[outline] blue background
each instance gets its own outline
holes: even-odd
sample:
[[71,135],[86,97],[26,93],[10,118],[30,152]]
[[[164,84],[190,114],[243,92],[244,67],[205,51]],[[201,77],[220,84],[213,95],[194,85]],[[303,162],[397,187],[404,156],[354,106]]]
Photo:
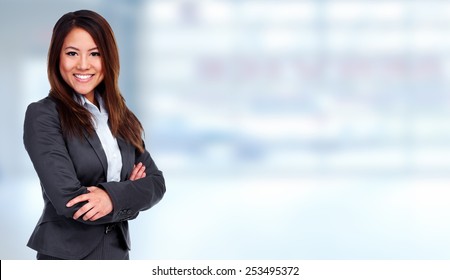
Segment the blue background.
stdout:
[[132,259],[448,259],[450,255],[450,79],[450,18],[450,3],[444,1],[294,0],[226,1],[49,1],[0,0],[0,94],[0,123],[2,134],[0,141],[0,259],[33,259],[36,253],[25,246],[43,208],[39,182],[22,143],[23,116],[27,105],[47,95],[49,88],[46,75],[46,55],[54,23],[66,12],[81,9],[95,9],[110,22],[116,34],[121,56],[121,88],[129,106],[145,125],[147,146],[166,179],[167,195],[160,203],[131,222]]

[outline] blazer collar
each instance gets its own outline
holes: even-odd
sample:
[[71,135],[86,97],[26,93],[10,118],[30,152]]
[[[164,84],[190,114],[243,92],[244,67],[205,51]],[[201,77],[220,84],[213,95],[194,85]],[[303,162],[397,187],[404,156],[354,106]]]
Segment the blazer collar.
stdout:
[[106,154],[104,151],[100,140],[98,136],[95,132],[91,134],[89,134],[85,129],[84,131],[84,135],[85,137],[92,147],[97,155],[102,165],[104,173],[105,173],[105,179],[107,175],[107,165],[108,167]]
[[[121,180],[128,178],[131,173],[134,163],[134,155],[135,151],[134,147],[120,137],[116,137],[121,153],[122,161]],[[96,133],[89,135],[86,130],[83,134],[92,147],[97,155],[102,165],[105,175],[107,175],[107,171],[108,167],[107,158],[99,138]]]

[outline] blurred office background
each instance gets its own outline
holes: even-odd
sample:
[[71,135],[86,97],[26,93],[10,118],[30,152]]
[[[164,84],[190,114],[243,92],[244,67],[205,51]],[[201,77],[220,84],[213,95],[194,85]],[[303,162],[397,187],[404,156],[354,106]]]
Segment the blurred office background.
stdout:
[[46,56],[53,25],[63,13],[80,9],[94,9],[108,19],[116,34],[121,54],[121,87],[128,104],[145,125],[147,146],[166,178],[167,195],[159,204],[130,223],[133,244],[131,259],[449,259],[450,252],[450,1],[293,0],[129,1],[50,1],[0,0],[1,43],[0,48],[0,122],[2,134],[0,142],[0,259],[34,259],[35,253],[25,245],[40,215],[42,205],[39,182],[22,143],[22,126],[26,105],[47,95]]

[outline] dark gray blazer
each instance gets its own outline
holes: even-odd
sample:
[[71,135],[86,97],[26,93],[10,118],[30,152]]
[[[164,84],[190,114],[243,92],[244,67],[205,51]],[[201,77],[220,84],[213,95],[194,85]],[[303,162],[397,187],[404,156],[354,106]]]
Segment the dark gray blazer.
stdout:
[[[120,230],[124,243],[130,250],[130,240],[127,221],[136,218],[139,212],[150,208],[161,200],[166,190],[163,175],[158,169],[147,150],[140,154],[132,145],[121,139],[117,139],[121,152],[123,165],[121,173],[121,182],[106,182],[107,160],[100,141],[96,134],[89,136],[86,132],[84,138],[71,137],[67,138],[63,136],[55,101],[50,96],[31,104],[27,108],[24,125],[24,144],[40,180],[44,202],[43,212],[27,244],[31,248],[43,254],[65,259],[81,259],[93,250],[100,242],[107,226],[113,224]],[[83,204],[69,208],[65,206],[68,201],[81,194],[87,193],[87,186],[99,186],[106,190],[112,200],[113,206],[113,212],[95,222],[85,221],[80,218],[75,220],[71,217]],[[134,164],[141,162],[146,166],[146,177],[135,181],[128,180]]]

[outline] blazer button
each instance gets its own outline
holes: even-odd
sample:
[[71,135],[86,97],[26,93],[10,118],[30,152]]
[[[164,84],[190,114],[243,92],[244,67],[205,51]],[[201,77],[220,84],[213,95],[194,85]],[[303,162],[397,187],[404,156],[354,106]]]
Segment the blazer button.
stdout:
[[111,225],[107,225],[105,228],[105,234],[107,234],[112,231],[115,227],[117,225],[113,224]]

